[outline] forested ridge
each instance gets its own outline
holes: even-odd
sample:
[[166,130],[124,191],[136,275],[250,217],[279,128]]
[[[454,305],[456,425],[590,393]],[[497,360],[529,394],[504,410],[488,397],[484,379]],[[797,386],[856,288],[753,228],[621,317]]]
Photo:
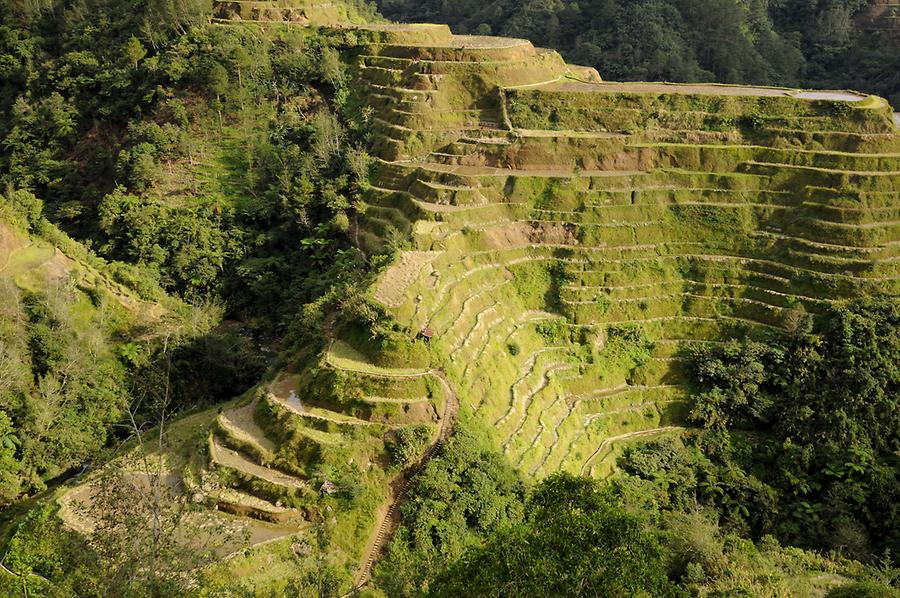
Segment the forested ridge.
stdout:
[[[700,342],[662,359],[685,364],[686,421],[628,445],[614,460],[614,470],[594,478],[558,472],[538,480],[512,459],[489,427],[467,410],[480,397],[468,396],[454,434],[416,464],[432,441],[431,429],[448,403],[423,332],[403,329],[367,291],[384,267],[418,248],[402,228],[384,225],[377,252],[359,241],[367,198],[379,167],[376,110],[369,106],[359,74],[360,40],[346,28],[233,26],[216,21],[206,0],[0,0],[0,544],[0,594],[52,597],[340,596],[356,573],[336,548],[365,536],[379,515],[376,490],[413,471],[369,584],[359,596],[801,596],[867,598],[898,595],[900,538],[900,308],[896,296],[882,294],[830,301],[815,315],[789,303],[787,326],[742,340]],[[389,19],[450,23],[458,32],[526,37],[616,80],[705,81],[861,89],[900,102],[900,53],[887,36],[862,27],[863,2],[739,2],[731,0],[486,0],[382,0],[379,7]],[[197,524],[205,499],[200,489],[215,450],[265,477],[222,473],[229,491],[252,489],[271,499],[273,509],[302,513],[304,527],[255,552],[244,547],[251,535],[216,522]],[[175,494],[176,513],[162,513],[170,538],[133,503],[147,494],[127,476],[100,478],[96,528],[76,531],[61,523],[58,487],[75,488],[158,432],[158,449],[179,466],[156,477],[155,491]],[[571,346],[585,362],[556,364],[561,372],[607,368],[594,383],[626,373],[621,386],[645,387],[634,372],[653,359],[654,340],[638,325],[612,325],[602,334],[556,319],[534,324],[544,352]],[[562,311],[562,270],[523,269],[502,283]],[[714,122],[724,136],[743,127],[761,135],[764,114]],[[216,447],[239,412],[259,434]],[[539,364],[510,333],[500,343],[503,356]],[[487,305],[458,338],[459,352],[489,320]],[[216,553],[198,539],[211,532],[236,545]],[[525,393],[532,399],[551,385],[551,369]],[[275,383],[301,376],[312,373],[276,398]],[[365,19],[380,20],[372,5],[351,2]],[[354,442],[381,450],[374,459],[352,451]],[[612,300],[599,295],[588,304],[606,314]],[[844,118],[851,110],[841,105],[820,120]],[[459,237],[480,240],[481,232],[464,225]],[[357,346],[396,359],[377,362]],[[308,429],[291,418],[306,407]],[[557,184],[537,194],[550,203]],[[238,449],[259,458],[245,465]]]
[[437,0],[380,0],[379,5],[386,16],[399,20],[449,23],[458,32],[525,37],[539,45],[561,50],[570,62],[595,66],[605,79],[691,82],[708,81],[822,88],[856,89],[880,95],[900,106],[900,62],[897,39],[884,31],[871,31],[863,18],[870,3],[860,0],[809,2],[802,0],[642,0],[638,2],[609,0],[463,0],[452,2]]

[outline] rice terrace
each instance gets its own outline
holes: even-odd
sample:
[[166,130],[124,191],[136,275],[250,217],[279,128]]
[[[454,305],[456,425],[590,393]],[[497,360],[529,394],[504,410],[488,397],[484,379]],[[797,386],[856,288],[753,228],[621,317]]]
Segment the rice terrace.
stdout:
[[[44,177],[22,186],[10,183],[45,154],[8,154],[0,226],[0,288],[6,297],[0,327],[0,359],[27,367],[24,375],[0,364],[0,397],[40,396],[47,407],[0,406],[0,459],[14,459],[23,480],[4,496],[2,596],[896,596],[899,546],[900,364],[900,118],[885,98],[863,92],[712,83],[620,82],[522,38],[453,33],[447,24],[392,23],[362,3],[318,0],[217,0],[198,22],[163,2],[170,25],[129,35],[120,67],[151,81],[116,125],[116,93],[95,86],[73,95],[85,118],[76,125],[60,94],[4,111],[3,136],[24,135],[31,112],[69,129]],[[98,395],[113,401],[96,417],[111,427],[88,442],[53,427],[95,410]],[[66,37],[57,78],[98,68]],[[893,31],[888,8],[858,17],[870,35]],[[23,455],[41,441],[60,448],[28,461]],[[57,26],[46,11],[32,25],[49,36]],[[104,145],[116,148],[96,160],[84,156]],[[67,384],[88,390],[71,399]]]

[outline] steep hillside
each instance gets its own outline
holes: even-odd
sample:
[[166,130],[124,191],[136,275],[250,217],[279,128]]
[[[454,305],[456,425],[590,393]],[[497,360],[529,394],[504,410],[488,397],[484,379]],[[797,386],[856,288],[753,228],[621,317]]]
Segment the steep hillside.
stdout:
[[[599,474],[608,472],[614,455],[630,438],[663,433],[683,424],[686,406],[680,352],[689,345],[796,330],[832,302],[858,295],[897,292],[896,245],[900,228],[896,205],[900,140],[885,101],[848,92],[802,92],[775,88],[601,83],[561,65],[541,70],[551,54],[534,52],[526,42],[446,37],[444,46],[378,45],[361,59],[361,76],[372,84],[377,122],[390,132],[360,226],[359,241],[374,252],[393,227],[409,234],[410,246],[380,278],[372,294],[410,335],[429,329],[433,358],[446,365],[463,403],[492,425],[507,455],[532,476],[559,470]],[[494,77],[497,88],[480,87],[464,78]],[[475,101],[452,93],[455,89],[484,90]],[[455,125],[475,105],[487,111]]]
[[114,279],[110,268],[47,222],[38,218],[39,202],[28,193],[18,192],[0,200],[0,292],[2,307],[0,333],[0,434],[4,439],[0,477],[0,505],[7,506],[19,496],[43,490],[50,480],[89,461],[106,444],[111,426],[126,408],[126,395],[131,367],[119,362],[120,351],[127,351],[128,336],[135,352],[143,350],[159,335],[171,334],[183,316],[183,305],[160,296],[148,300]]
[[[814,329],[825,309],[853,297],[898,293],[897,257],[900,238],[900,133],[885,99],[847,91],[826,92],[764,87],[604,82],[595,70],[566,64],[559,54],[519,39],[454,35],[445,26],[372,23],[340,3],[216,2],[214,27],[245,29],[316,26],[342,38],[353,84],[347,99],[371,128],[369,149],[377,160],[345,225],[357,248],[381,270],[360,299],[352,297],[325,316],[321,337],[291,351],[280,371],[235,401],[198,417],[193,432],[176,435],[167,472],[196,505],[262,521],[254,526],[279,532],[253,534],[247,546],[289,536],[264,560],[256,553],[237,554],[217,569],[225,586],[247,571],[266,581],[299,559],[310,567],[316,550],[293,539],[309,528],[329,530],[328,561],[343,592],[365,582],[397,524],[410,479],[450,436],[458,416],[488,428],[489,441],[530,481],[563,471],[606,479],[616,470],[616,459],[634,440],[673,435],[690,425],[685,350],[745,338],[773,338]],[[75,530],[86,525],[76,508],[62,514]],[[77,500],[92,500],[81,486]]]

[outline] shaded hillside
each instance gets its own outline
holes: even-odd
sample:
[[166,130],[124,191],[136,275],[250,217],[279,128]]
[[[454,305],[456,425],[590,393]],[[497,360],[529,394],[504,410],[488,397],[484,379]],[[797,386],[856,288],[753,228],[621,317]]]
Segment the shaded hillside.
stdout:
[[537,44],[560,50],[568,60],[598,68],[606,79],[693,82],[703,81],[855,89],[881,95],[900,106],[900,68],[896,22],[891,3],[848,1],[813,4],[792,1],[775,3],[698,0],[627,2],[592,0],[575,3],[563,0],[509,0],[441,2],[434,0],[382,0],[378,5],[387,16],[404,21],[446,22],[459,32],[526,37]]

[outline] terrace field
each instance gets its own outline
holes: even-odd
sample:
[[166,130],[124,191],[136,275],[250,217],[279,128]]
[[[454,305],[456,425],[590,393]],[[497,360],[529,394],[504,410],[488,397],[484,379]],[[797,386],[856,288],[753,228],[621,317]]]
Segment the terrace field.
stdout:
[[[517,39],[453,35],[446,26],[370,24],[359,13],[336,2],[216,2],[216,20],[222,27],[324,27],[355,35],[354,87],[356,99],[371,115],[376,163],[352,232],[361,252],[392,256],[366,294],[390,323],[390,333],[377,336],[355,322],[331,320],[320,352],[307,352],[274,378],[209,418],[200,456],[186,460],[180,472],[184,486],[208,507],[300,532],[346,466],[358,474],[363,501],[337,519],[337,563],[364,583],[394,526],[407,480],[449,435],[458,412],[492,429],[492,441],[527,478],[538,480],[558,470],[604,478],[614,473],[617,456],[633,441],[674,434],[689,426],[690,393],[684,369],[684,350],[734,339],[775,337],[816,325],[824,307],[865,294],[898,294],[900,278],[900,132],[886,100],[846,91],[829,92],[740,86],[605,82],[595,70],[566,64],[559,54]],[[416,455],[400,463],[390,458],[399,442]],[[15,261],[33,259],[23,248]]]

